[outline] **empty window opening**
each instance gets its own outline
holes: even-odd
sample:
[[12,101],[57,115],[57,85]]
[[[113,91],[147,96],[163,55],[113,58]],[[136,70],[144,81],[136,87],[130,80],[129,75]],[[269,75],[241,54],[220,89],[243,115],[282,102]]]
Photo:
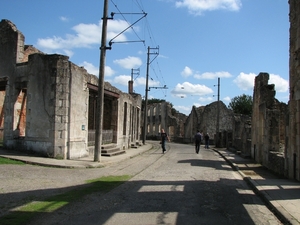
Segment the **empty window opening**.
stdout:
[[15,136],[24,137],[25,137],[26,125],[26,104],[27,94],[26,89],[25,89],[20,90],[20,91],[16,101],[14,105],[14,118],[13,129],[15,132]]
[[0,144],[1,146],[3,142],[4,130],[4,107],[5,109],[4,105],[6,93],[6,87],[7,81],[0,81]]
[[123,128],[123,135],[126,135],[126,131],[127,127],[126,128],[127,124],[127,102],[125,102],[124,105],[124,113]]

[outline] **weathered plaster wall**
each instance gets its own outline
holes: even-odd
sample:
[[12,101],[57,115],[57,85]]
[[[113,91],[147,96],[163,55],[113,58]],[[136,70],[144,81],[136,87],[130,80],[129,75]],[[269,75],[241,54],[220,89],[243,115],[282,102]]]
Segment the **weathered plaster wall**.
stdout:
[[120,97],[118,101],[119,109],[118,124],[122,125],[118,127],[118,139],[117,143],[120,148],[122,149],[126,149],[130,148],[132,144],[137,144],[135,143],[139,142],[139,138],[140,134],[139,135],[140,119],[141,115],[140,112],[141,104],[142,100],[140,95],[132,95],[124,93],[123,93]]
[[[68,135],[67,140],[67,151],[68,155],[67,158],[78,158],[89,155],[87,143],[88,131],[88,118],[89,90],[87,87],[87,77],[90,76],[85,69],[78,66],[70,62],[68,64],[63,62],[62,69],[65,71],[70,71],[70,75],[64,74],[65,76],[61,77],[63,82],[56,82],[59,90],[57,94],[62,96],[58,96],[59,100],[55,102],[59,104],[56,108],[56,113],[57,117],[61,110],[61,102],[66,109],[66,113],[65,117],[69,119],[67,126]],[[69,70],[66,69],[65,66],[69,66]]]
[[290,8],[289,18],[290,22],[290,47],[289,51],[290,55],[289,66],[290,97],[289,106],[289,123],[286,150],[286,160],[285,167],[288,177],[300,180],[300,0],[289,0]]
[[[0,102],[4,109],[4,146],[8,149],[15,149],[34,152],[45,156],[70,159],[83,157],[89,154],[87,141],[88,137],[89,117],[89,97],[91,91],[97,91],[98,77],[87,73],[85,69],[70,62],[68,56],[58,55],[48,55],[43,53],[31,46],[24,46],[24,36],[18,31],[13,23],[5,20],[0,22],[0,88],[4,90],[5,99]],[[133,93],[130,95],[122,92],[105,81],[105,102],[110,104],[104,111],[104,126],[113,131],[113,141],[118,147],[128,149],[131,142],[139,142],[139,130],[141,101],[141,96]],[[20,101],[19,93],[23,94],[24,102]],[[123,108],[125,101],[128,107],[125,113]],[[23,123],[17,127],[21,118]],[[20,126],[22,129],[22,136]]]
[[[27,94],[26,111],[26,135],[22,138],[17,137],[13,132],[9,124],[14,122],[17,118],[12,118],[6,113],[6,120],[8,120],[5,126],[5,144],[7,148],[19,148],[25,151],[36,152],[44,156],[63,158],[77,158],[88,155],[87,146],[87,123],[88,91],[86,87],[86,71],[70,62],[67,56],[57,55],[31,54],[28,63],[20,64],[17,68],[16,73],[11,74],[9,81],[12,85],[11,89],[16,90],[14,95],[21,89],[26,89]],[[8,98],[10,107],[10,111],[13,111],[14,99]],[[13,82],[13,77],[16,77]],[[9,97],[12,96],[9,92]]]

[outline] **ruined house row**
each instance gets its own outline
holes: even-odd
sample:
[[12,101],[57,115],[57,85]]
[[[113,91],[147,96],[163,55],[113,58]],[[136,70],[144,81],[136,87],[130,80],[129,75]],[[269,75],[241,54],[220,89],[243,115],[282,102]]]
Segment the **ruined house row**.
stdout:
[[160,138],[161,129],[165,130],[173,141],[184,134],[184,123],[187,117],[185,114],[180,113],[173,108],[171,103],[164,101],[159,103],[149,104],[147,107],[146,126],[146,138],[156,140]]
[[[0,101],[1,117],[0,127],[4,148],[36,153],[44,156],[68,159],[84,157],[93,154],[95,138],[96,108],[96,102],[98,91],[98,77],[87,73],[85,69],[70,62],[67,56],[55,54],[48,55],[43,53],[31,46],[24,45],[24,36],[13,23],[4,19],[0,23]],[[124,150],[139,143],[140,138],[141,112],[141,96],[135,93],[130,94],[124,93],[106,82],[104,86],[104,98],[103,143],[113,143],[115,147]]]
[[183,143],[193,143],[197,129],[204,133],[209,133],[212,143],[214,142],[216,132],[217,124],[217,116],[219,116],[219,131],[231,131],[232,129],[233,111],[227,108],[227,106],[221,101],[217,101],[204,106],[197,107],[193,106],[191,111],[189,115],[187,116],[173,109],[171,103],[167,102],[156,103],[148,105],[147,110],[147,139],[157,139],[156,137],[159,135],[161,128],[164,128],[169,135],[173,141]]
[[[97,91],[97,78],[87,73],[85,69],[77,66],[70,62],[66,56],[58,55],[45,55],[31,46],[24,46],[24,37],[9,20],[1,20],[0,25],[0,89],[1,125],[4,146],[8,148],[39,152],[52,157],[75,158],[89,154],[88,142],[93,142],[93,133],[95,117],[95,100]],[[290,178],[300,180],[300,0],[289,0],[290,10],[289,16],[290,22],[289,72],[290,92],[289,103],[287,107],[276,100],[274,86],[268,84],[269,77],[268,73],[260,73],[255,79],[255,86],[253,94],[253,113],[252,118],[231,114],[222,103],[220,107],[223,112],[220,116],[220,133],[217,133],[220,146],[234,147],[272,170]],[[139,141],[141,122],[141,95],[123,93],[106,83],[105,88],[105,117],[103,128],[107,133],[105,137],[109,143],[110,140],[121,148],[127,149],[131,144]],[[194,107],[187,118],[179,114],[173,115],[172,109],[166,102],[149,108],[147,120],[147,136],[156,135],[161,128],[165,128],[174,138],[179,138],[183,141],[191,140],[197,128],[205,132],[214,133],[216,120],[214,115],[206,116],[209,108],[213,114],[216,103],[212,103],[209,107]],[[156,110],[161,110],[160,118]]]

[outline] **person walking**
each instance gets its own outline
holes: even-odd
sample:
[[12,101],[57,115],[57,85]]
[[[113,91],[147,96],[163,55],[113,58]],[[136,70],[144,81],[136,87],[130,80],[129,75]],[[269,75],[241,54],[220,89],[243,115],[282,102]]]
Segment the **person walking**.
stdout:
[[198,154],[200,150],[201,140],[202,136],[199,130],[197,130],[197,134],[196,132],[194,139],[195,139],[195,150],[197,154]]
[[161,143],[162,151],[163,155],[166,150],[165,145],[165,143],[167,139],[170,143],[170,140],[168,134],[163,130],[165,129],[161,129]]
[[209,135],[207,132],[204,137],[205,143],[205,148],[208,149],[209,149]]

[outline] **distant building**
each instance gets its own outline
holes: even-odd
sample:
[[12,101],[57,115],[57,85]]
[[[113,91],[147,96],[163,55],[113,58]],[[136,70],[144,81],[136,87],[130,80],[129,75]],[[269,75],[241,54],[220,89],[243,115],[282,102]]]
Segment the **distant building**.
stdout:
[[[185,123],[184,130],[185,130],[184,135],[185,140],[190,140],[190,142],[193,142],[194,135],[198,129],[204,133],[209,133],[210,139],[214,141],[216,133],[217,125],[218,106],[217,108],[218,101],[211,103],[209,105],[197,107],[193,106],[193,107]],[[232,127],[233,111],[227,108],[225,104],[221,101],[219,101],[219,132],[226,131],[231,131]]]
[[187,117],[187,116],[175,110],[169,102],[162,102],[160,103],[156,103],[147,105],[146,138],[149,139],[157,139],[160,133],[162,128],[166,131],[171,138],[172,141],[175,138],[183,136],[184,132],[184,123]]

